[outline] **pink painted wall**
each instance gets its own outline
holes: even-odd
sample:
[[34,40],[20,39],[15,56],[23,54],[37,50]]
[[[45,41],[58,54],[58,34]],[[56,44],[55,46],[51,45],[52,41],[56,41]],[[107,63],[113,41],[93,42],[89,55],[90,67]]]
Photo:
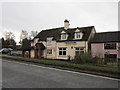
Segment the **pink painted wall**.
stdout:
[[91,47],[91,52],[94,58],[94,56],[97,56],[103,58],[103,54],[104,56],[103,51],[103,43],[99,43],[95,44],[96,43],[93,44],[92,42]]
[[[108,53],[108,54],[117,54],[117,58],[120,58],[120,50],[118,50],[118,47],[120,47],[120,43],[117,43],[117,49],[116,50],[104,50],[104,43],[93,43],[91,44],[91,52],[93,56],[97,56],[101,58],[104,58],[104,54]],[[120,48],[119,49],[120,49]]]
[[120,60],[120,43],[118,43],[118,57]]

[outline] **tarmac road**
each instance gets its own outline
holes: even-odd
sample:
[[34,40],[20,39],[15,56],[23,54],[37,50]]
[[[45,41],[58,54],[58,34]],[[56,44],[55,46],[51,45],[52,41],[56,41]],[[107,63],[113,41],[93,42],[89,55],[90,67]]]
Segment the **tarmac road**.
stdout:
[[29,64],[22,63],[13,61],[3,60],[2,63],[2,78],[3,82],[2,83],[2,87],[7,88],[118,88],[118,80],[117,80],[113,78],[102,77],[82,73],[78,73],[70,71],[57,69],[41,66],[40,66]]

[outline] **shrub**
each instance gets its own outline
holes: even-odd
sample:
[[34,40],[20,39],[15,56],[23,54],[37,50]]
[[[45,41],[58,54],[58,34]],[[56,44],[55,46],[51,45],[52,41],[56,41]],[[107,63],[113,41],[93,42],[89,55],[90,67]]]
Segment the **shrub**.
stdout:
[[78,54],[80,55],[76,55],[73,60],[73,64],[74,63],[81,64],[86,62],[82,59],[82,55]]
[[85,53],[81,55],[81,59],[84,60],[85,63],[93,63],[93,59],[91,54],[92,53],[89,52]]
[[115,64],[116,63],[117,65],[117,62],[118,64],[117,59],[113,58],[104,58],[104,63],[107,64]]
[[103,65],[104,64],[103,59],[100,58],[96,56],[94,57],[92,57],[92,55],[89,51],[88,53],[80,54],[75,56],[73,60],[73,62],[79,64],[84,64],[82,63],[86,64],[90,64],[99,65]]
[[93,64],[96,65],[103,65],[104,63],[103,59],[98,57],[99,56],[95,56],[94,58],[93,56]]
[[90,52],[82,54],[80,54],[76,55],[73,60],[74,63],[82,64],[83,63],[93,63],[95,59],[94,60]]

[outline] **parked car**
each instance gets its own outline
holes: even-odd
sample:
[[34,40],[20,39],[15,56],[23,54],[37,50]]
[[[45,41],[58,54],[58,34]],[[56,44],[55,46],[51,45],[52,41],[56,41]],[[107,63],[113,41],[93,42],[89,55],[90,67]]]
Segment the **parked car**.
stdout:
[[0,51],[0,53],[5,54],[10,54],[11,52],[12,51],[7,48],[2,48]]
[[6,48],[9,49],[10,51],[14,51],[13,50],[12,48]]

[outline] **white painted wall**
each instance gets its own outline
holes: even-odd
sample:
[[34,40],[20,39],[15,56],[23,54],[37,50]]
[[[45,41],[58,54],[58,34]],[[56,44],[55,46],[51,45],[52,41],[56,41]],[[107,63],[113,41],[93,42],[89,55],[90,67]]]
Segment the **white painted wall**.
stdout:
[[32,58],[36,57],[34,55],[34,50],[31,50],[31,58]]
[[[86,41],[71,41],[69,42],[57,42],[57,53],[56,51],[57,54],[56,59],[68,59],[68,55],[70,55],[72,59],[73,57],[74,59],[75,53],[75,47],[87,47],[85,48],[87,52],[88,50],[87,51],[88,47],[87,49],[88,45],[84,42]],[[66,47],[66,52],[67,50],[66,55],[67,56],[60,56],[59,53],[59,47]],[[73,48],[72,49],[72,47],[73,47]]]

